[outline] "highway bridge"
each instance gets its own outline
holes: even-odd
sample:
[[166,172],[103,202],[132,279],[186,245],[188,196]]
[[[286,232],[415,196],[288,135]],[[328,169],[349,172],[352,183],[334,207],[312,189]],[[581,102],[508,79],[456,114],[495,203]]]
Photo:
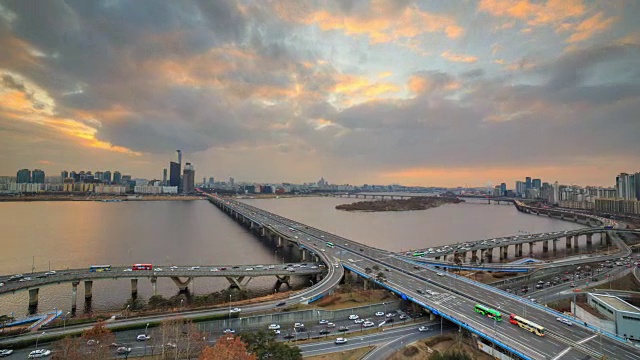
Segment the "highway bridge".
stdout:
[[[320,230],[243,203],[209,194],[210,201],[234,218],[259,233],[277,234],[279,243],[292,242],[311,255],[328,259],[329,264],[339,264],[348,271],[356,273],[368,282],[374,282],[392,291],[402,298],[417,304],[435,316],[440,316],[494,343],[515,357],[526,359],[640,359],[640,350],[621,338],[570,318],[553,310],[501,290],[460,277],[441,272],[429,267],[421,267],[398,257],[395,253],[370,247]],[[537,323],[545,328],[545,337],[539,337],[505,321],[497,322],[475,313],[473,309],[478,302],[499,310],[504,314],[517,314]],[[571,327],[557,321],[556,317],[565,317],[574,323]],[[383,276],[370,272],[378,267]],[[325,242],[332,242],[328,247]]]
[[181,291],[185,291],[193,279],[199,277],[224,277],[229,281],[230,287],[244,289],[253,277],[272,276],[276,277],[276,288],[283,284],[289,284],[290,276],[312,276],[318,282],[320,274],[327,273],[326,266],[322,263],[294,263],[281,265],[267,264],[243,265],[200,265],[178,266],[157,266],[152,270],[134,270],[130,267],[111,267],[109,271],[90,271],[89,267],[85,268],[33,273],[9,280],[10,276],[0,276],[0,295],[11,292],[29,290],[29,305],[31,309],[37,308],[39,288],[43,286],[65,283],[72,283],[72,311],[75,311],[77,304],[77,287],[80,282],[84,282],[85,300],[91,301],[92,297],[92,286],[94,280],[114,280],[125,278],[131,278],[131,292],[134,297],[137,293],[138,278],[146,278],[151,281],[153,294],[157,296],[157,279],[162,277],[171,278]]

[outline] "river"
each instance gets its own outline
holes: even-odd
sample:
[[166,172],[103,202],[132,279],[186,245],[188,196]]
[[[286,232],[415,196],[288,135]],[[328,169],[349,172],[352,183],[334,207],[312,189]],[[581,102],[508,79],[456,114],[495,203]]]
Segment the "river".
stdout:
[[[95,264],[129,265],[135,263],[151,263],[163,266],[201,264],[249,264],[283,262],[281,257],[207,201],[142,201],[113,203],[93,202],[0,202],[0,227],[2,231],[2,252],[0,274],[30,273],[33,265],[36,271],[51,269],[80,268]],[[335,205],[352,202],[356,199],[324,197],[301,197],[273,199],[242,199],[247,203],[369,245],[395,251],[529,232],[533,233],[574,229],[582,226],[573,223],[518,213],[512,205],[490,205],[476,201],[447,205],[423,211],[374,213],[370,212],[348,212],[336,210]],[[129,297],[129,280],[94,281],[92,309],[97,310],[120,309]],[[70,308],[71,284],[41,287],[39,312]],[[26,313],[28,292],[23,291],[0,297],[0,314],[14,314],[18,317]],[[197,295],[220,290],[228,285],[225,279],[197,279],[192,289]],[[176,294],[177,289],[170,279],[158,279],[158,292],[167,297]],[[249,284],[252,289],[267,292],[275,281],[270,278],[256,278]],[[138,285],[139,296],[147,300],[151,294],[151,284],[142,278]],[[79,294],[84,293],[80,284]],[[78,301],[80,313],[82,301]]]

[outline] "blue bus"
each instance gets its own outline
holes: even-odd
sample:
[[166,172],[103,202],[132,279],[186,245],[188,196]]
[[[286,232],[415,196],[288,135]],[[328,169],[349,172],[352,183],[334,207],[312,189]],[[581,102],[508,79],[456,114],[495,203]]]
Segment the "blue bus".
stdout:
[[91,265],[89,271],[92,272],[96,272],[111,271],[111,265]]

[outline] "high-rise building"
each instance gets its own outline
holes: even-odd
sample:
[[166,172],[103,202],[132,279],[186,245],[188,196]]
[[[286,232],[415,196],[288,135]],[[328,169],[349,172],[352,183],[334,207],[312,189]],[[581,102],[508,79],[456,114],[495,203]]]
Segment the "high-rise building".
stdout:
[[521,196],[526,193],[526,186],[525,182],[521,181],[516,181],[516,185],[515,190],[517,196]]
[[115,171],[113,175],[113,182],[119,184],[122,182],[122,176],[120,172],[119,171]]
[[183,173],[183,184],[182,189],[183,187],[183,193],[190,193],[194,192],[195,188],[195,171],[194,166],[190,164],[192,163],[187,162],[185,165]]
[[209,180],[209,187],[214,187],[214,177],[210,177]]
[[64,179],[69,177],[69,172],[65,170],[64,169],[61,173],[61,179]]
[[500,186],[500,196],[505,196],[507,191],[506,183],[501,183]]
[[29,169],[22,169],[17,172],[17,183],[29,183],[31,180],[31,173]]
[[616,188],[618,193],[618,197],[625,200],[636,200],[637,198],[636,189],[637,191],[637,181],[639,180],[635,174],[620,173],[616,178]]
[[533,179],[532,182],[532,188],[539,189],[541,189],[542,185],[541,179]]
[[101,171],[96,171],[94,175],[94,178],[99,181],[102,182],[103,180],[104,173]]
[[112,179],[112,175],[110,171],[108,170],[103,173],[103,176],[101,180],[106,183],[111,183]]
[[180,170],[180,165],[177,163],[172,161],[170,162],[169,173],[169,186],[176,187],[179,189],[181,188],[180,183],[181,183]]
[[[176,150],[177,154],[178,164],[178,176],[180,176],[180,175],[182,171],[182,154],[181,150]],[[183,184],[181,179],[179,177],[178,181],[178,192],[181,193],[183,192]]]
[[38,169],[34,169],[31,175],[31,182],[34,183],[41,184],[45,183],[45,174],[43,170]]
[[229,180],[230,187],[233,189],[235,186],[235,182],[233,177],[230,177]]
[[531,177],[526,177],[525,183],[526,185],[526,189],[531,189],[532,187],[532,181]]
[[168,186],[167,181],[167,168],[163,168],[163,176],[162,185],[164,186]]

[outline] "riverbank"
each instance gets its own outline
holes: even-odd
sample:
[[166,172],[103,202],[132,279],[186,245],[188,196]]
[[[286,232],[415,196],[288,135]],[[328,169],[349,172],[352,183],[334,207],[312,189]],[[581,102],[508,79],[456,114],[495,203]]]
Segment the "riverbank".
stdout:
[[347,204],[337,205],[335,208],[339,210],[352,211],[367,211],[372,212],[395,211],[401,211],[424,210],[437,207],[446,204],[456,204],[465,201],[461,199],[453,197],[415,197],[408,199],[399,199],[372,201],[363,201]]
[[181,201],[206,200],[206,198],[201,196],[195,196],[189,195],[185,196],[179,195],[94,195],[96,194],[88,195],[56,195],[49,194],[45,195],[28,195],[16,196],[0,195],[0,202],[27,202],[50,201],[101,201],[110,202],[133,201]]

